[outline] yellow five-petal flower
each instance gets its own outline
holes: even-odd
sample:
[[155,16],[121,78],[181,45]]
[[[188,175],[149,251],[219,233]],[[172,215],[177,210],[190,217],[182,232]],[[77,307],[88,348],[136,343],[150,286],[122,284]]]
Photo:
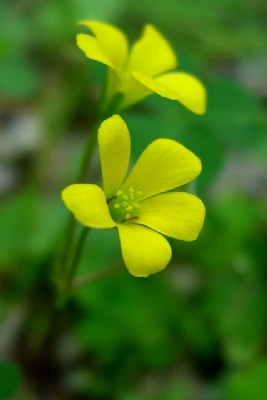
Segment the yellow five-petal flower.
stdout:
[[205,89],[201,82],[195,77],[185,72],[170,72],[177,67],[177,59],[171,47],[166,39],[151,25],[146,25],[139,40],[137,40],[129,51],[128,41],[123,32],[111,25],[97,21],[86,20],[79,23],[89,28],[94,36],[86,34],[77,34],[77,45],[85,54],[89,58],[97,61],[109,67],[109,73],[105,99],[105,106],[115,99],[116,94],[121,94],[120,98],[120,102],[117,106],[117,112],[141,100],[153,92],[170,99],[178,101],[191,111],[197,114],[204,114],[206,107],[206,94]]
[[205,208],[201,200],[192,194],[181,192],[167,192],[196,178],[201,173],[201,162],[194,154],[176,141],[167,139],[159,139],[152,142],[143,152],[127,177],[130,155],[130,136],[127,126],[120,116],[115,115],[101,123],[98,133],[98,138],[104,189],[92,184],[73,184],[63,190],[62,197],[67,207],[81,224],[94,228],[118,228],[123,258],[126,266],[131,274],[137,276],[146,276],[160,271],[166,267],[171,257],[171,248],[164,235],[180,240],[193,241],[198,237],[203,225],[205,214]]

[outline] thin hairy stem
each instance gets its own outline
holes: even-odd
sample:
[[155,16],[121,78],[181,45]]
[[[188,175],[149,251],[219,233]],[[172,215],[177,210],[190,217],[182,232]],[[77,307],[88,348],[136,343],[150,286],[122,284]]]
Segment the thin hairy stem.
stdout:
[[120,263],[116,264],[115,264],[103,270],[92,273],[84,277],[78,279],[74,281],[72,287],[73,289],[78,288],[85,285],[89,284],[98,280],[120,269],[121,265]]
[[72,281],[74,277],[77,270],[78,266],[82,253],[82,252],[87,235],[90,230],[89,228],[85,227],[84,227],[81,232],[78,238],[77,243],[69,264],[68,268],[66,281],[65,286],[65,294],[68,294],[70,290],[72,283]]
[[[68,261],[73,248],[73,244],[75,228],[76,222],[72,215],[69,215],[65,230],[64,240],[64,244],[62,249],[58,264],[59,264],[60,275],[64,277],[67,272]],[[79,171],[77,177],[76,183],[80,183],[85,180],[87,171],[91,160],[96,143],[97,139],[97,129],[95,128],[92,133],[88,137]],[[96,123],[96,128],[98,125]]]

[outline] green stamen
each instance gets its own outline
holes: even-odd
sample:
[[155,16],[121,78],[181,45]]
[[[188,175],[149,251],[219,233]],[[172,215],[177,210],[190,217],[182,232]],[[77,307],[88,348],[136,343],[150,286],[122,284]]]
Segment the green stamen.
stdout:
[[118,223],[125,222],[130,222],[138,219],[139,214],[141,208],[137,199],[143,194],[139,191],[135,191],[133,187],[128,188],[130,189],[123,190],[119,190],[116,195],[112,197],[112,198],[108,203],[110,213],[113,220]]

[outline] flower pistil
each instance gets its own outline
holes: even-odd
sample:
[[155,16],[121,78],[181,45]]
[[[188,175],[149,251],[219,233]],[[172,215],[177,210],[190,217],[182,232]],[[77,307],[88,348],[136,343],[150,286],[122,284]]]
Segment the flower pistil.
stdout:
[[141,209],[141,207],[137,199],[142,195],[142,191],[136,191],[132,186],[125,190],[118,190],[115,197],[114,195],[108,202],[109,210],[112,218],[116,223],[127,222],[137,220]]

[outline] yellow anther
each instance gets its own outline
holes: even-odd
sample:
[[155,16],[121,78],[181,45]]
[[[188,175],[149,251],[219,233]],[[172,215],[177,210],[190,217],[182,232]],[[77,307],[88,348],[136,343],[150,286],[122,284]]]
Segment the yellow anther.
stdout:
[[134,193],[135,191],[133,187],[131,186],[129,189],[130,194],[131,193]]
[[125,194],[122,196],[123,201],[124,200],[129,200],[129,196]]
[[114,206],[115,209],[119,209],[120,208],[120,204],[119,203],[115,203]]
[[126,211],[131,212],[133,211],[133,206],[132,205],[128,205],[130,206],[126,207]]
[[119,197],[123,195],[124,195],[124,191],[120,190],[118,191],[117,192],[117,196]]
[[124,219],[130,219],[131,218],[131,214],[129,213],[127,213],[125,217],[127,217]]

